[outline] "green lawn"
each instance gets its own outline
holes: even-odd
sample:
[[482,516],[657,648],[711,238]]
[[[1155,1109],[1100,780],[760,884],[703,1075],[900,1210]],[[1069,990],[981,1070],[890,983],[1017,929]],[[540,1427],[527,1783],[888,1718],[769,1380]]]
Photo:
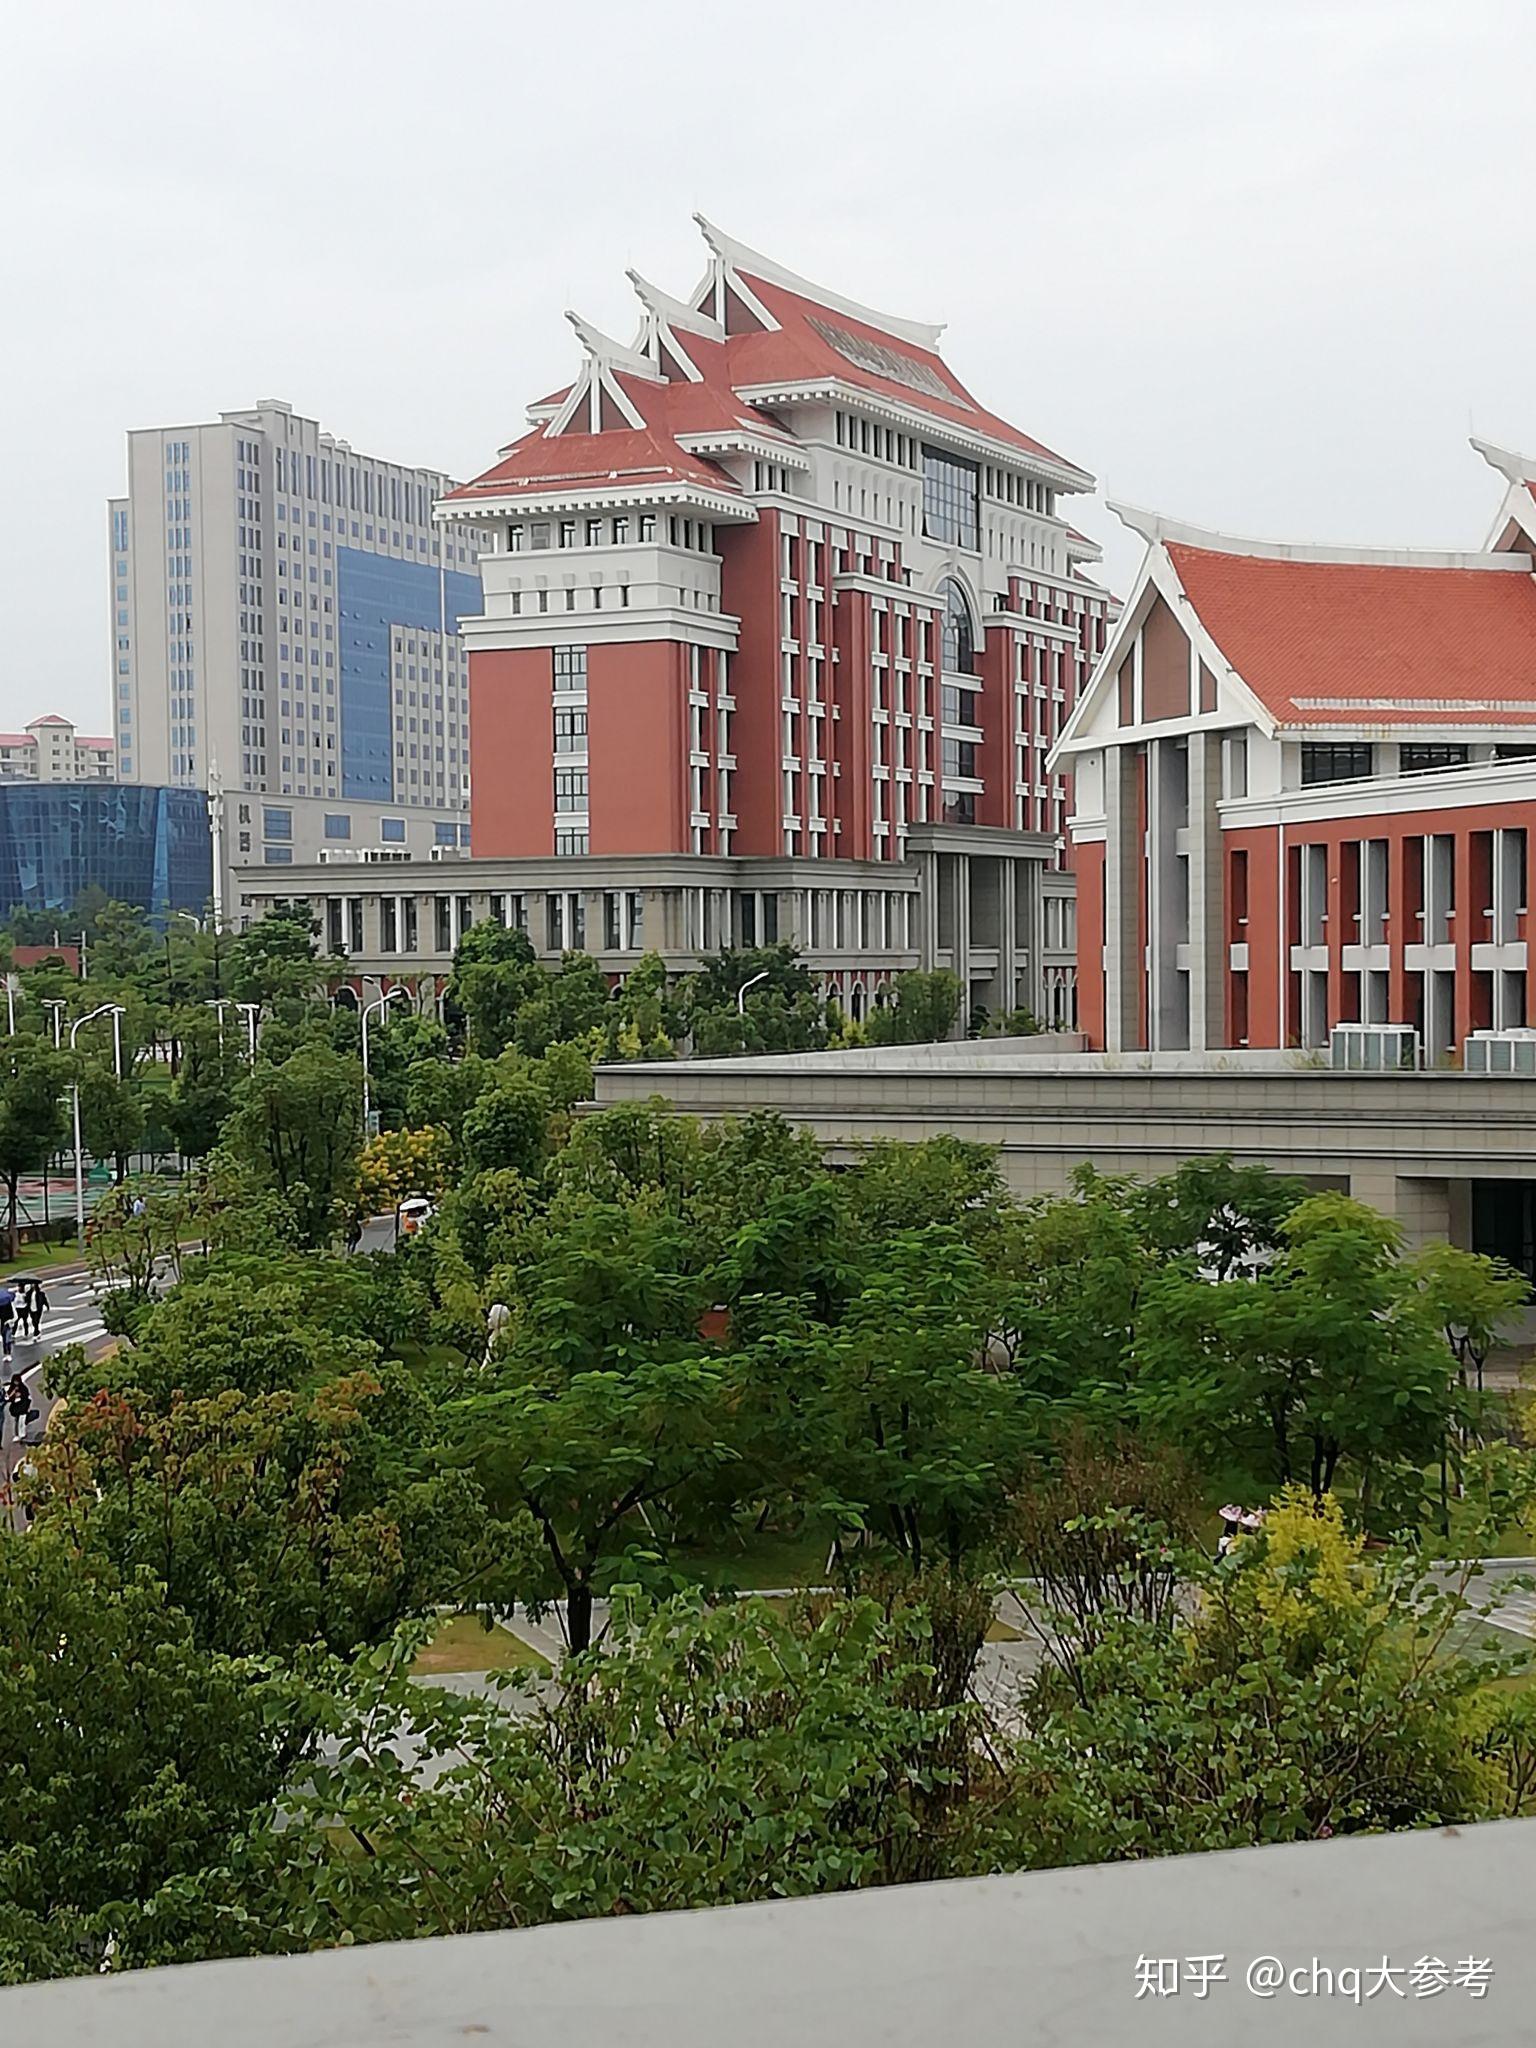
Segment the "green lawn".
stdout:
[[78,1264],[78,1255],[74,1240],[61,1242],[36,1242],[25,1245],[15,1261],[0,1259],[0,1279],[17,1276],[43,1268]]
[[832,1537],[829,1527],[809,1523],[797,1531],[742,1531],[736,1540],[719,1546],[685,1552],[677,1561],[678,1567],[706,1584],[726,1584],[744,1589],[806,1586],[826,1583],[826,1563]]
[[431,1641],[420,1652],[412,1668],[413,1675],[426,1677],[448,1673],[523,1669],[536,1677],[549,1677],[551,1667],[539,1653],[508,1630],[498,1626],[486,1629],[476,1614],[460,1614],[444,1621]]

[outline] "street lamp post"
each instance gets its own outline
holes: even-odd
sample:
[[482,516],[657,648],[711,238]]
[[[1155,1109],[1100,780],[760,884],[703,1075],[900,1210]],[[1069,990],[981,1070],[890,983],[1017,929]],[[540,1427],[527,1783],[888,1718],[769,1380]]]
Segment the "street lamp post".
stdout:
[[752,988],[769,978],[771,970],[762,970],[743,983],[737,991],[737,1009],[739,1017],[745,1015],[745,997]]
[[207,999],[207,1006],[215,1008],[218,1018],[218,1040],[221,1058],[224,1050],[225,1011],[229,1004],[230,999],[226,998]]
[[250,1062],[253,1066],[256,1057],[258,1024],[261,1006],[259,1002],[238,1002],[234,1005],[246,1018],[248,1035],[249,1057]]
[[[84,1249],[83,1161],[79,1083],[77,1073],[72,1079],[73,1138],[76,1194],[77,1248],[83,1256]],[[120,1044],[117,1039],[118,1021],[122,1013],[122,1005],[104,1004],[73,1022],[70,1028],[69,1038],[70,1050],[74,1052],[79,1028],[106,1014],[113,1015],[115,1043]]]
[[362,1096],[364,1137],[370,1136],[371,1105],[369,1071],[369,1015],[376,1011],[382,1013],[395,998],[407,1000],[406,990],[397,985],[363,1007],[361,1014]]
[[61,1049],[62,1013],[67,1006],[65,999],[42,999],[43,1006],[53,1012],[53,1039],[55,1050]]

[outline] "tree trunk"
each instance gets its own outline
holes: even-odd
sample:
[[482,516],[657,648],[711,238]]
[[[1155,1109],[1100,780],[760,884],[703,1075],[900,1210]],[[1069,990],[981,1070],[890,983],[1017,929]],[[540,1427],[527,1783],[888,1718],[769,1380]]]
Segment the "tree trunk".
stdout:
[[17,1258],[19,1250],[17,1218],[17,1198],[18,1176],[10,1176],[7,1180],[7,1218],[6,1229],[8,1258],[13,1261]]
[[588,1649],[591,1643],[593,1598],[590,1583],[584,1581],[568,1588],[567,1602],[567,1632],[570,1651],[575,1654]]

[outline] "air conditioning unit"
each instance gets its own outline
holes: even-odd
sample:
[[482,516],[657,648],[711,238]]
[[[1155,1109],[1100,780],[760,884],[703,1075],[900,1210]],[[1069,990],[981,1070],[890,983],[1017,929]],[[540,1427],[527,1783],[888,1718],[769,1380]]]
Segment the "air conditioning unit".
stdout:
[[458,847],[442,846],[433,846],[429,852],[429,857],[433,862],[454,861],[467,857],[467,850]]
[[1463,1068],[1466,1073],[1536,1075],[1536,1028],[1511,1028],[1503,1030],[1485,1030],[1472,1032],[1465,1041],[1463,1051]]
[[364,848],[357,857],[365,864],[373,864],[396,863],[408,861],[410,857],[408,849],[378,848]]
[[355,849],[326,847],[318,850],[316,857],[318,864],[327,864],[356,863],[361,856]]
[[1420,1034],[1415,1027],[1405,1025],[1344,1023],[1334,1026],[1330,1033],[1330,1065],[1335,1071],[1380,1072],[1418,1069],[1421,1064]]

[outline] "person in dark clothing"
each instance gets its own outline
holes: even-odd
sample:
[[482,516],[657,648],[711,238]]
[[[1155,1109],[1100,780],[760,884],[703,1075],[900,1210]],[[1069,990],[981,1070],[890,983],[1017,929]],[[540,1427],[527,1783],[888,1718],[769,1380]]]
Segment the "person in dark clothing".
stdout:
[[16,1328],[17,1304],[14,1289],[7,1283],[0,1286],[0,1352],[6,1360],[12,1356]]
[[25,1284],[21,1308],[21,1319],[24,1324],[30,1321],[30,1332],[33,1342],[40,1336],[41,1321],[50,1306],[40,1278],[33,1277]]
[[5,1402],[12,1420],[15,1438],[19,1439],[25,1435],[27,1423],[31,1410],[31,1395],[20,1373],[14,1373],[6,1387]]

